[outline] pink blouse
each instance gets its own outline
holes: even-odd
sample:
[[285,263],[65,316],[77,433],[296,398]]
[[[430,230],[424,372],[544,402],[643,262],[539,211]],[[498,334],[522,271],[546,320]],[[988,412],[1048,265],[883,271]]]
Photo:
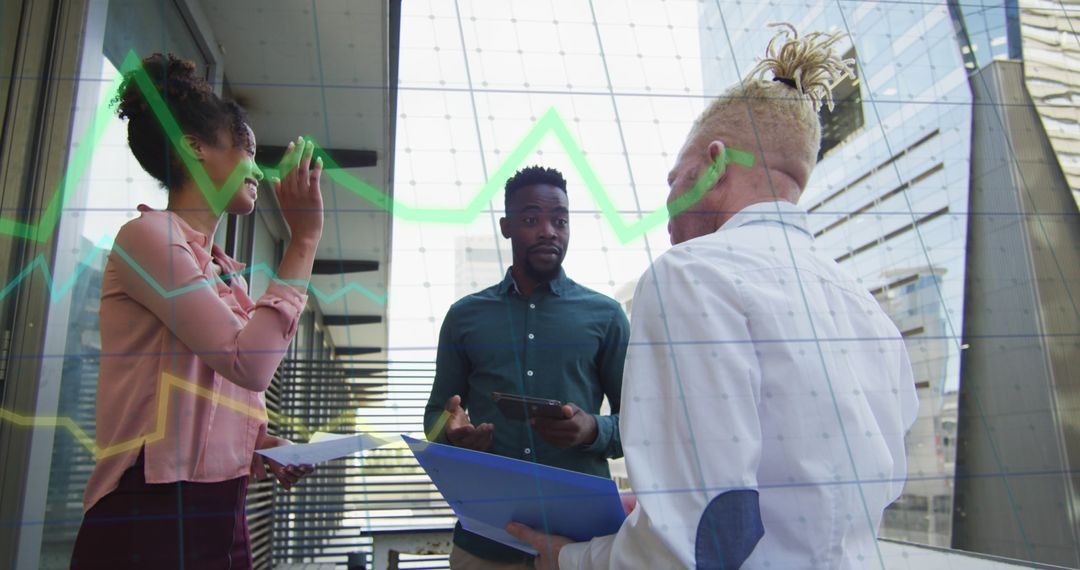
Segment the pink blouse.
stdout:
[[[192,482],[219,482],[249,474],[255,449],[273,446],[275,438],[269,437],[263,395],[294,334],[307,297],[288,286],[274,282],[256,304],[247,296],[245,279],[234,274],[228,286],[215,275],[212,258],[205,248],[209,238],[173,214],[140,206],[141,216],[121,227],[105,268],[100,313],[102,352],[97,399],[96,426],[97,462],[84,494],[85,511],[118,486],[122,473],[134,464],[142,449],[146,483]],[[240,271],[245,266],[227,257],[215,244],[212,251],[224,274]]]

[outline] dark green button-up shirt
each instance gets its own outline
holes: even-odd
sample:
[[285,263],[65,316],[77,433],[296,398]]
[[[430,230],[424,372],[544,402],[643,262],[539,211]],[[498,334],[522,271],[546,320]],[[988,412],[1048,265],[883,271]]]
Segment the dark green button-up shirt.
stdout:
[[[508,270],[503,282],[461,299],[449,308],[441,329],[436,364],[436,373],[424,420],[426,433],[445,443],[445,433],[432,434],[451,396],[460,395],[473,425],[489,422],[495,425],[491,453],[609,478],[607,459],[623,456],[618,426],[623,366],[629,333],[628,319],[616,301],[571,281],[563,272],[548,284],[537,287],[529,298],[521,296]],[[593,443],[580,448],[560,449],[546,443],[527,423],[504,418],[492,399],[492,391],[555,399],[576,405],[597,418],[598,436]],[[527,558],[524,553],[463,530],[458,524],[453,542],[473,554],[490,560],[511,561]],[[604,395],[608,398],[612,415],[598,415]]]

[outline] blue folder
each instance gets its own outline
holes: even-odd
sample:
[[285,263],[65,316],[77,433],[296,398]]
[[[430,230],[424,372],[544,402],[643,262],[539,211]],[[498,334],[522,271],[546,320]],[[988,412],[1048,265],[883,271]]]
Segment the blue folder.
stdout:
[[504,529],[509,522],[519,522],[535,529],[581,541],[617,532],[626,516],[616,486],[612,480],[515,459],[415,439],[402,435],[405,441],[466,530],[534,555],[537,551],[508,534]]

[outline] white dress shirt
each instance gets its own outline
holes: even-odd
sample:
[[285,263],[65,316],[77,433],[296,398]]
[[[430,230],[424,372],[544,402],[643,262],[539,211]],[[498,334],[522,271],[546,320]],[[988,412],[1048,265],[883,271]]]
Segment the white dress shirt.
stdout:
[[[634,297],[630,341],[624,375],[620,429],[630,480],[639,503],[616,534],[564,547],[559,558],[561,568],[703,568],[720,566],[715,553],[728,547],[730,531],[714,531],[717,521],[727,528],[753,528],[758,513],[764,534],[750,542],[742,568],[860,568],[881,566],[876,537],[884,508],[899,496],[906,477],[905,434],[916,417],[917,401],[909,359],[901,334],[868,291],[831,259],[817,253],[802,210],[786,202],[767,202],[743,209],[714,233],[675,246],[655,261],[641,278]],[[716,502],[708,525],[705,516],[714,500],[729,490],[743,509],[735,511]]]

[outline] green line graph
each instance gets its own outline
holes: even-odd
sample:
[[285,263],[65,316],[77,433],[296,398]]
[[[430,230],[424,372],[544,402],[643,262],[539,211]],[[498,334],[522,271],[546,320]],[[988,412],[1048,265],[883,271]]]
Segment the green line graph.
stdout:
[[[287,285],[296,285],[305,286],[307,290],[326,303],[332,303],[346,294],[350,291],[356,291],[381,305],[386,303],[386,294],[377,294],[353,281],[331,294],[324,293],[317,287],[305,280],[280,279],[273,270],[263,261],[239,272],[230,273],[222,276],[224,279],[234,275],[245,275],[259,272],[268,275],[272,280]],[[165,298],[172,298],[199,289],[210,286],[210,281],[197,283],[174,290],[167,290],[158,283],[124,251],[114,245],[112,250],[126,261],[136,272],[154,288],[156,292]]]
[[260,408],[256,409],[248,402],[232,399],[190,381],[164,372],[161,376],[158,391],[155,426],[152,431],[99,448],[94,439],[70,416],[50,416],[22,414],[0,406],[0,421],[27,428],[60,428],[65,430],[98,461],[161,441],[166,435],[168,426],[167,421],[171,408],[170,404],[174,392],[185,392],[204,399],[211,400],[223,408],[264,421],[269,419],[296,430],[306,441],[317,431],[334,431],[351,427],[354,433],[370,433],[378,430],[356,417],[355,409],[363,404],[358,401],[355,408],[332,418],[328,418],[318,426],[309,425],[302,419]]
[[[4,287],[0,291],[0,301],[16,289],[19,284],[37,270],[42,273],[51,296],[55,298],[65,295],[73,288],[79,277],[89,266],[91,261],[95,256],[108,252],[109,248],[131,266],[158,294],[167,299],[211,286],[212,282],[208,280],[172,290],[163,287],[132,258],[125,251],[111,243],[111,239],[103,238],[94,244],[94,248],[80,259],[74,272],[65,280],[59,283],[55,280],[44,255],[40,255],[29,264]],[[326,293],[316,286],[304,280],[279,279],[271,267],[263,261],[241,271],[223,275],[223,278],[240,275],[246,277],[251,274],[260,273],[267,275],[271,280],[287,285],[305,285],[309,293],[326,303],[333,303],[353,290],[380,305],[385,305],[388,296],[384,293],[377,293],[355,282],[351,282],[331,293]]]
[[716,181],[728,164],[733,163],[748,167],[754,166],[754,157],[752,153],[736,149],[727,149],[716,161],[713,168],[707,170],[695,183],[691,190],[666,206],[662,206],[631,223],[627,223],[619,212],[563,120],[554,108],[549,108],[481,188],[466,207],[459,209],[440,209],[415,207],[404,204],[363,181],[338,168],[327,171],[329,177],[338,184],[381,208],[391,211],[395,218],[408,221],[451,224],[470,224],[482,213],[487,205],[503,188],[504,182],[525,164],[547,136],[553,136],[566,152],[572,164],[599,208],[602,215],[622,243],[626,243],[641,236],[656,227],[666,224],[670,216],[693,206]]
[[[605,219],[621,242],[626,243],[667,222],[669,217],[690,207],[700,199],[730,163],[751,167],[754,163],[753,153],[728,148],[694,185],[690,191],[667,205],[663,205],[628,224],[617,209],[565,123],[554,108],[549,108],[464,208],[425,208],[404,204],[383,191],[343,170],[324,151],[328,164],[327,177],[340,186],[404,221],[451,224],[469,224],[480,214],[510,176],[524,164],[547,136],[553,136],[564,149]],[[114,111],[113,97],[108,97],[94,114],[84,138],[79,142],[57,189],[36,224],[0,216],[0,233],[41,242],[50,238],[56,228],[63,208],[70,199],[78,182],[84,175]],[[173,146],[181,146],[183,133],[175,117],[143,68],[137,55],[133,51],[128,53],[120,67],[120,73],[107,92],[117,93],[124,76],[130,73]],[[177,153],[214,212],[220,214],[244,180],[240,164],[220,188],[215,186],[202,164],[188,153]],[[259,166],[267,175],[282,176],[281,167]]]

